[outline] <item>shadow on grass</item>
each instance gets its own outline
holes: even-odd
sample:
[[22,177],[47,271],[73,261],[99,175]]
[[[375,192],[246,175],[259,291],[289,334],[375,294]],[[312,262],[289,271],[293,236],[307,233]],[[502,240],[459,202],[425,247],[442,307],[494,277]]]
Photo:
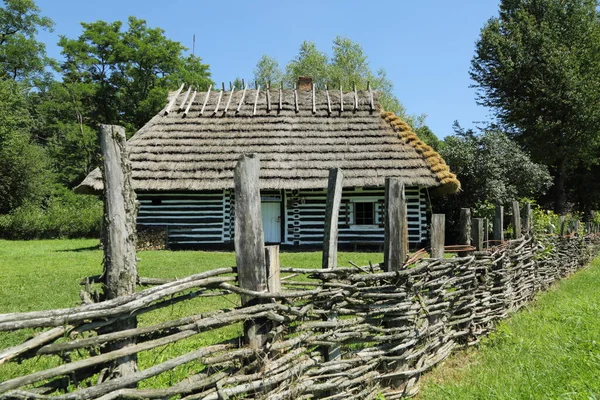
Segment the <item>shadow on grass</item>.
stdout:
[[101,246],[99,243],[98,245],[85,247],[70,249],[55,250],[55,252],[81,252],[92,251],[101,250]]

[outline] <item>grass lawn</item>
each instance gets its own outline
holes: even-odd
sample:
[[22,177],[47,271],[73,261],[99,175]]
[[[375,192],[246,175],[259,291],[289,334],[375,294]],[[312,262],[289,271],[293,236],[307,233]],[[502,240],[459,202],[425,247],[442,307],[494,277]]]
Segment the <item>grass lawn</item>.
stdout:
[[[65,240],[9,241],[0,240],[0,313],[18,312],[68,307],[80,304],[79,295],[81,278],[102,273],[102,254],[97,240]],[[231,252],[169,251],[140,251],[138,255],[138,273],[144,277],[167,278],[182,277],[220,267],[235,266],[235,254]],[[201,347],[239,336],[242,332],[241,323],[207,332],[164,347],[141,353],[138,363],[141,369]],[[193,299],[139,316],[139,325],[143,326],[212,310],[239,306],[239,295],[224,296]],[[61,361],[57,358],[46,357],[27,361],[20,365],[10,363],[0,366],[0,381],[57,365]],[[165,387],[201,370],[203,366],[198,363],[192,363],[144,382],[140,387]],[[298,252],[294,253],[280,253],[281,265],[286,267],[319,268],[321,263],[321,252]],[[342,252],[338,254],[339,266],[350,266],[349,261],[362,265],[381,262],[383,257],[382,253],[348,253]],[[18,332],[0,333],[0,349],[20,343],[32,334],[32,330],[23,330]]]
[[567,280],[559,282],[549,291],[539,295],[536,302],[497,326],[496,330],[477,347],[460,352],[423,377],[419,400],[438,399],[600,399],[600,258],[596,258],[589,269],[579,272]]

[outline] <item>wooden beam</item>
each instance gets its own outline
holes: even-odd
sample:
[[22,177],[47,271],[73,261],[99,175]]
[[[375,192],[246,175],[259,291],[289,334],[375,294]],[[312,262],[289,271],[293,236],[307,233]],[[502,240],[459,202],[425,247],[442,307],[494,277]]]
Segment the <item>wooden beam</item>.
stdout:
[[208,89],[206,93],[203,105],[200,111],[200,115],[203,115],[204,111],[209,99],[211,90],[212,88],[212,84],[211,84]]
[[192,87],[190,86],[186,92],[179,106],[179,111],[183,111],[184,109],[184,107],[188,99],[191,92]]
[[322,267],[326,269],[337,267],[338,230],[338,223],[343,187],[343,172],[338,168],[333,168],[329,172],[327,195],[324,226],[324,234],[322,260]]
[[181,85],[169,102],[165,110],[164,114],[165,116],[169,114],[179,95],[183,89],[184,88],[184,84],[181,84]]
[[407,211],[404,185],[399,178],[386,178],[385,189],[385,201],[386,205],[385,222],[384,262],[386,270],[390,272],[400,270],[403,266],[407,258],[408,253],[407,249],[408,245],[407,234]]
[[236,113],[239,113],[243,104],[248,86],[246,86],[248,85],[244,86],[241,98],[238,104],[236,111]]
[[189,102],[183,114],[183,117],[187,117],[187,116],[192,105],[197,95],[197,91],[195,89]]
[[226,104],[224,111],[224,113],[227,113],[232,99],[234,94],[235,90],[231,84],[230,83],[231,88],[230,93],[230,95]]
[[330,115],[332,111],[331,106],[330,96],[329,93],[328,88],[326,85],[325,94],[326,92],[327,106],[328,114]]
[[222,83],[222,88],[219,94],[213,114],[216,114],[218,111],[223,94],[225,90],[224,85],[224,83]]
[[370,111],[374,111],[375,110],[373,93],[372,90],[370,83],[369,81],[367,85],[368,87],[369,95],[370,107]]
[[514,238],[517,239],[522,237],[521,223],[520,210],[520,206],[518,201],[513,201],[512,206],[513,213],[512,218],[514,233]]
[[431,233],[431,258],[444,258],[445,231],[445,214],[432,214]]
[[496,205],[495,209],[495,213],[493,227],[493,240],[502,242],[504,239],[504,207],[500,205]]

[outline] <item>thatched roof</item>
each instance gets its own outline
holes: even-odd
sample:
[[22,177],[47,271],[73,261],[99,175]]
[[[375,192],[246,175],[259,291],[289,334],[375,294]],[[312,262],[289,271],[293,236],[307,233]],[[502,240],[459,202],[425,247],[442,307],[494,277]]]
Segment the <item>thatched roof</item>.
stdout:
[[[266,189],[290,189],[327,188],[328,169],[336,166],[344,169],[344,187],[366,187],[383,186],[386,176],[403,178],[405,185],[433,187],[445,192],[455,192],[461,186],[438,154],[418,139],[407,124],[391,113],[382,112],[376,92],[367,91],[347,92],[341,95],[339,90],[296,91],[283,89],[194,92],[181,90],[170,95],[169,104],[128,141],[135,191],[194,191],[233,188],[233,170],[238,157],[245,153],[256,153],[261,163],[261,188]],[[101,191],[103,187],[100,170],[96,169],[75,189],[80,193],[92,193]]]

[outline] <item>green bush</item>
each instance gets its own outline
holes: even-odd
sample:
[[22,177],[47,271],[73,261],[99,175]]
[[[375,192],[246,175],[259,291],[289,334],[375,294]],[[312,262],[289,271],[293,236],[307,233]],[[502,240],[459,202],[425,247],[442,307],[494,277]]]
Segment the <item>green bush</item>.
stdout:
[[103,206],[101,201],[94,196],[78,195],[61,186],[57,186],[49,197],[40,204],[26,203],[15,209],[6,215],[0,215],[0,237],[7,239],[25,240],[32,239],[67,238],[99,237],[101,224]]

